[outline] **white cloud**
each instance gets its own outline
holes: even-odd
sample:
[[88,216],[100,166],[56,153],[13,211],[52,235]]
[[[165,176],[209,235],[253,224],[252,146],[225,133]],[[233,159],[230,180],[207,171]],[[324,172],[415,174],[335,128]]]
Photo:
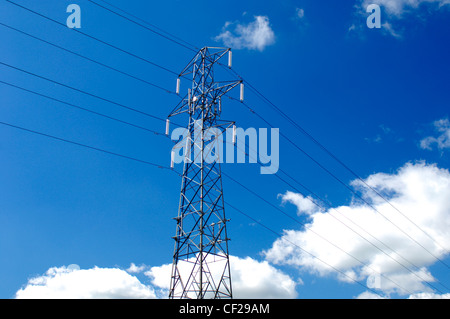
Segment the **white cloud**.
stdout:
[[422,139],[420,143],[420,147],[427,150],[431,150],[435,144],[440,151],[445,149],[450,148],[450,123],[449,119],[440,119],[433,123],[435,130],[441,134],[437,137],[430,136]]
[[371,292],[365,291],[356,297],[356,299],[386,299],[386,297],[381,296],[377,294]]
[[297,284],[287,275],[275,268],[266,261],[259,262],[249,257],[242,259],[235,257],[230,260],[231,264],[231,268],[233,284],[233,289],[235,293],[235,298],[246,299],[244,298],[253,299],[282,298],[284,299],[295,298],[297,294],[295,289]]
[[304,9],[300,8],[296,8],[296,17],[299,19],[303,19],[305,15]]
[[[215,41],[222,41],[225,46],[237,49],[241,49],[245,48],[247,49],[263,51],[267,46],[272,45],[275,41],[275,36],[273,31],[270,26],[269,19],[267,16],[255,16],[254,21],[247,24],[236,23],[230,22],[226,22],[223,28],[223,32],[219,35],[215,37]],[[233,32],[228,29],[235,27]]]
[[387,22],[385,22],[382,24],[382,28],[384,32],[394,37],[394,38],[401,39],[402,37],[402,33],[395,29],[394,28],[391,23]]
[[424,4],[432,4],[437,9],[438,9],[447,4],[450,4],[450,0],[362,0],[362,7],[365,8],[370,4],[377,4],[384,8],[387,13],[394,16],[399,17],[408,12],[411,12],[417,9]]
[[313,198],[309,196],[305,197],[300,194],[295,193],[290,191],[288,191],[283,195],[279,194],[278,197],[281,197],[283,205],[287,202],[289,202],[297,206],[297,210],[298,215],[305,214],[310,215],[312,214],[320,211],[319,206],[315,204]]
[[125,271],[117,268],[101,268],[95,267],[91,269],[79,269],[66,267],[52,267],[43,275],[29,279],[27,285],[16,292],[16,298],[21,299],[128,299],[126,298],[139,299],[156,298],[155,292],[152,288],[141,283],[136,277],[131,275]]
[[[249,257],[243,258],[230,256],[230,261],[233,295],[234,298],[243,299],[288,298],[294,298],[297,296],[296,287],[297,283],[288,276],[265,261],[258,261]],[[158,267],[153,267],[145,273],[151,280],[153,285],[161,289],[165,290],[167,295],[169,289],[172,264],[166,264]],[[215,272],[214,263],[211,263],[210,270],[213,274]],[[189,269],[186,269],[186,273],[189,273]]]
[[450,299],[450,293],[444,294],[426,293],[417,293],[419,294],[414,294],[409,297],[409,299]]
[[[428,292],[422,292],[420,293],[416,293],[409,296],[408,299],[450,299],[450,293],[443,294],[439,294]],[[387,297],[385,296],[379,295],[371,292],[365,291],[356,297],[356,299],[387,299]]]
[[[265,252],[267,260],[275,264],[292,266],[319,276],[327,276],[334,274],[339,281],[353,282],[349,278],[356,280],[365,280],[368,287],[388,295],[395,292],[404,295],[422,292],[433,292],[427,283],[439,285],[427,268],[436,262],[435,258],[405,235],[402,231],[408,234],[435,256],[444,258],[450,249],[450,234],[448,230],[450,226],[450,171],[422,163],[408,163],[393,174],[375,174],[368,177],[365,182],[387,198],[392,204],[417,225],[419,229],[360,181],[351,184],[362,193],[366,201],[374,206],[378,213],[367,205],[354,201],[350,205],[337,207],[324,212],[316,212],[310,215],[310,221],[304,230],[285,230],[283,236],[274,242],[272,247]],[[404,266],[413,269],[412,273],[407,271]],[[312,254],[315,258],[304,252],[299,247]],[[328,241],[321,239],[317,234],[325,237]]]
[[146,265],[142,265],[138,266],[133,263],[131,263],[129,268],[126,271],[129,273],[139,273],[145,270],[147,266]]
[[[116,268],[103,268],[81,269],[74,267],[52,267],[43,275],[31,278],[25,286],[16,292],[16,298],[21,299],[108,299],[142,299],[167,298],[169,289],[172,265],[167,263],[161,266],[151,267],[144,265],[136,266],[133,262],[127,271]],[[289,276],[271,265],[266,261],[258,261],[249,257],[241,258],[230,256],[231,272],[234,298],[262,299],[267,298],[293,298],[297,297],[296,287],[298,283],[294,282]],[[150,280],[151,284],[144,284],[135,276],[130,274],[145,274]],[[214,272],[214,262],[210,267],[211,272]]]

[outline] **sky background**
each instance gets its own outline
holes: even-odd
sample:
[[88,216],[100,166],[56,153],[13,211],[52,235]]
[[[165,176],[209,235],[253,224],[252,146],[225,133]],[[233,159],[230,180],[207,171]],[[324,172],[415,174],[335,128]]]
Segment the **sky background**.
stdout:
[[[293,245],[289,253],[279,236],[227,206],[229,249],[235,263],[235,292],[239,297],[326,298],[384,297],[437,296],[450,294],[448,231],[450,174],[449,76],[450,72],[450,5],[443,0],[303,1],[126,1],[107,1],[196,46],[231,46],[233,50],[233,69],[362,178],[376,176],[367,183],[380,190],[435,240],[417,234],[417,229],[399,219],[372,193],[360,192],[383,213],[393,217],[400,226],[429,249],[425,251],[396,230],[387,235],[388,228],[376,218],[374,235],[390,244],[393,249],[414,260],[413,272],[388,268],[391,262],[376,264],[378,254],[364,245],[356,245],[347,231],[329,224],[320,228],[320,217],[329,217],[331,210],[313,211],[302,204],[303,195],[273,175],[260,175],[258,164],[224,164],[222,170],[295,219],[326,231],[322,234],[371,266],[379,266],[382,274],[407,287],[407,292],[397,287],[367,288],[373,280],[367,271],[316,243],[321,240],[308,238],[308,230],[224,176],[224,199],[278,234],[291,230],[290,239],[342,271],[336,271],[308,258]],[[50,294],[56,286],[78,293],[75,297],[161,297],[165,294],[168,264],[172,262],[173,242],[181,179],[170,171],[41,136],[1,124],[0,135],[0,298],[16,298],[18,292]],[[177,96],[94,63],[7,27],[12,27],[174,92],[177,76],[3,0],[0,4],[0,80],[10,84],[0,83],[0,121],[168,167],[172,142],[165,137],[103,118],[14,87],[18,86],[162,133],[166,130],[163,122],[14,69],[18,68],[165,119],[178,102]],[[81,8],[81,31],[177,73],[186,66],[195,53],[86,1],[40,1],[16,0],[18,4],[65,24],[68,4],[77,3]],[[281,137],[280,142],[280,168],[356,221],[370,211],[348,189]],[[247,88],[244,96],[248,105],[347,185],[356,178]],[[224,102],[222,118],[235,121],[240,128],[268,126],[239,103],[231,100]],[[381,5],[381,29],[368,29],[366,7],[370,2]],[[70,286],[85,280],[99,285]],[[98,294],[101,284],[115,285]],[[121,282],[134,288],[122,291]],[[422,206],[413,204],[420,197]]]

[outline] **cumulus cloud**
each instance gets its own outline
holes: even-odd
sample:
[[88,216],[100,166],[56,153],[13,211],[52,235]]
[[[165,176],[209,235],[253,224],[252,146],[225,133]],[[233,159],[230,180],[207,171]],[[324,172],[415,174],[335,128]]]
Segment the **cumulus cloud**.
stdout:
[[247,24],[242,24],[238,22],[226,22],[223,28],[222,33],[215,37],[215,41],[221,41],[225,46],[237,49],[246,49],[263,51],[267,46],[272,45],[275,41],[275,35],[270,25],[269,18],[266,16],[255,16],[254,21]]
[[404,13],[409,13],[419,8],[421,5],[428,4],[432,5],[434,8],[438,9],[445,5],[450,4],[450,0],[363,0],[361,5],[365,8],[370,4],[377,4],[385,9],[386,13],[397,17],[401,17]]
[[146,269],[146,265],[142,265],[138,266],[133,263],[131,263],[129,268],[126,271],[129,273],[139,273],[145,270]]
[[441,119],[434,122],[433,125],[435,129],[440,135],[436,137],[430,136],[425,138],[421,140],[420,145],[421,149],[432,150],[435,145],[440,151],[450,148],[450,122],[448,118],[444,119]]
[[315,204],[313,198],[309,196],[305,197],[300,194],[295,193],[290,191],[287,191],[284,195],[279,194],[278,197],[282,199],[282,203],[284,204],[288,202],[297,206],[297,211],[298,215],[305,214],[310,215],[319,211],[320,211],[319,206]]
[[235,297],[237,298],[244,299],[248,298],[252,299],[281,298],[285,299],[294,298],[297,296],[296,289],[296,283],[287,275],[275,268],[266,261],[259,262],[249,257],[241,259],[235,257],[231,259],[231,265],[233,284],[233,288],[236,292]]
[[[289,265],[322,277],[334,275],[337,280],[349,282],[356,280],[365,282],[368,287],[380,292],[384,296],[396,293],[403,295],[426,292],[435,293],[429,284],[439,284],[427,268],[436,262],[436,257],[445,259],[450,249],[450,172],[445,169],[419,162],[406,164],[393,174],[380,173],[369,176],[364,183],[356,181],[352,184],[376,210],[372,209],[369,205],[355,201],[348,205],[310,214],[308,223],[303,230],[285,230],[283,236],[274,242],[271,248],[264,252],[267,260],[277,265]],[[298,194],[298,202],[291,193],[289,202],[299,205],[298,210],[303,210],[303,196]],[[388,203],[375,194],[374,190],[389,199]],[[423,246],[426,250],[409,238],[404,233],[413,238]],[[396,209],[402,212],[407,218],[401,215]],[[369,297],[368,292],[361,297]],[[328,239],[326,241],[317,234]]]
[[426,293],[417,293],[419,294],[414,294],[409,297],[409,299],[450,299],[450,293],[444,294]]
[[[230,262],[233,293],[233,298],[248,299],[281,298],[283,299],[294,298],[297,296],[296,287],[297,283],[286,274],[272,266],[266,261],[258,261],[249,257],[241,258],[230,255]],[[166,264],[158,267],[153,267],[144,273],[150,278],[153,285],[157,287],[165,290],[167,296],[169,288],[172,264]],[[213,274],[215,272],[214,263],[211,263],[210,270]],[[185,269],[185,273],[189,273],[189,269]],[[183,272],[183,268],[179,271]]]
[[[82,269],[75,267],[52,267],[45,274],[31,278],[24,287],[18,290],[15,297],[19,299],[99,299],[143,299],[168,298],[172,265],[168,264],[152,267],[144,265],[137,266],[133,263],[126,271],[118,268],[103,268],[95,267],[91,269]],[[258,261],[249,257],[241,258],[230,255],[231,272],[234,298],[262,299],[267,298],[293,298],[297,297],[296,287],[297,283],[286,274],[272,266],[266,261]],[[135,276],[144,274],[148,280],[140,280]],[[212,263],[210,271],[214,272],[214,263]],[[189,272],[189,268],[184,271]]]
[[386,298],[377,294],[371,292],[365,291],[356,297],[356,299],[386,299]]
[[16,292],[16,299],[129,299],[141,299],[156,298],[154,289],[141,283],[136,277],[131,275],[125,271],[117,268],[103,268],[95,267],[91,269],[81,269],[74,267],[52,267],[43,275],[31,278],[25,286]]

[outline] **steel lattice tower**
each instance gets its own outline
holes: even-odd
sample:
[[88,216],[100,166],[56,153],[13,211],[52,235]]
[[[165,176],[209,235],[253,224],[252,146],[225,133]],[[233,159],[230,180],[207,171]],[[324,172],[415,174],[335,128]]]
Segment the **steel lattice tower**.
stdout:
[[[229,81],[216,81],[214,75],[220,59],[228,55],[228,65],[231,66],[231,49],[206,47],[200,50],[180,74],[177,81],[177,93],[179,93],[180,79],[192,78],[191,87],[188,91],[187,98],[183,99],[171,113],[169,117],[182,114],[187,114],[189,119],[185,136],[182,142],[185,146],[184,165],[182,178],[180,200],[178,214],[176,218],[176,229],[175,244],[169,298],[191,298],[195,299],[214,298],[232,298],[232,290],[226,225],[228,221],[225,216],[225,212],[220,161],[215,160],[211,162],[205,159],[205,154],[211,151],[210,147],[211,133],[217,138],[217,131],[221,134],[234,123],[220,120],[222,96],[243,82],[239,80]],[[241,87],[241,100],[243,90]],[[223,155],[215,153],[219,157]]]

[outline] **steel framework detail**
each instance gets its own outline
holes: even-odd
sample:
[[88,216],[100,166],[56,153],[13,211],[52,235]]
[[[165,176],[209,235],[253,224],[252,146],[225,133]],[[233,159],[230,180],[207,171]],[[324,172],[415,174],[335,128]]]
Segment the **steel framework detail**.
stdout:
[[[188,118],[188,123],[185,135],[182,142],[185,146],[183,171],[178,216],[174,218],[176,222],[175,248],[174,249],[169,298],[190,298],[194,299],[215,298],[232,298],[232,289],[227,230],[226,226],[229,221],[225,215],[221,170],[220,161],[206,159],[206,155],[211,153],[212,143],[208,143],[213,135],[217,137],[218,132],[222,133],[234,123],[220,120],[222,108],[222,97],[243,82],[239,80],[225,81],[215,81],[215,75],[220,59],[227,55],[231,65],[231,51],[227,48],[203,47],[194,57],[180,74],[177,83],[177,92],[179,92],[180,79],[189,79],[191,83],[187,96],[174,108],[169,117],[185,114]],[[215,150],[218,159],[223,155]]]

